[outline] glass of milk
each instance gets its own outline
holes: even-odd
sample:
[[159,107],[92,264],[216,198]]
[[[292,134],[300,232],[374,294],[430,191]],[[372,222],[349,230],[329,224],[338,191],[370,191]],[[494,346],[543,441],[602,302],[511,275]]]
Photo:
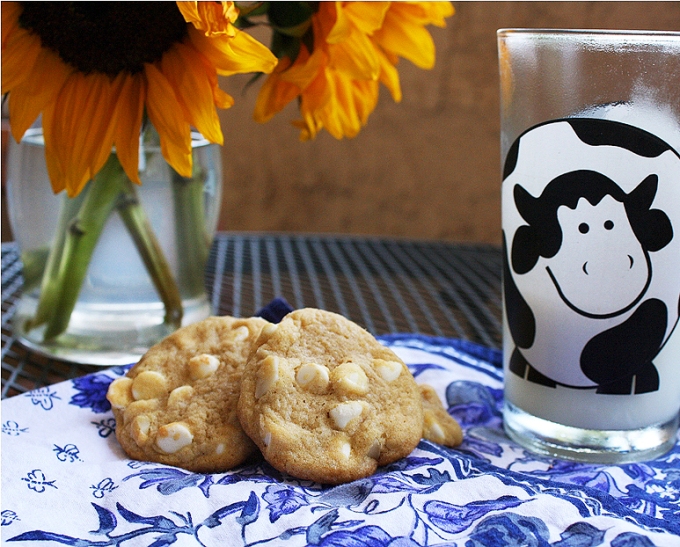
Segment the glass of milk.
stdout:
[[530,450],[567,459],[605,463],[639,461],[657,457],[672,447],[677,439],[680,405],[680,88],[680,32],[521,29],[498,30],[501,106],[502,220],[504,253],[504,351],[505,392],[504,424],[508,436]]

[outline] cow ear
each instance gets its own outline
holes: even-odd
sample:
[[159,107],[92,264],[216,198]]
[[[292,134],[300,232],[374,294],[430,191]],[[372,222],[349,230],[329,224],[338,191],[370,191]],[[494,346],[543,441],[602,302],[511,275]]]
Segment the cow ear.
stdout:
[[650,209],[657,192],[658,184],[658,176],[655,174],[651,174],[639,183],[637,187],[629,193],[626,199],[627,202],[638,211],[645,211]]
[[523,225],[518,228],[513,238],[511,251],[512,267],[515,272],[519,274],[524,274],[530,271],[536,264],[540,255],[540,243],[536,229],[530,226]]
[[666,213],[659,209],[650,209],[657,191],[658,183],[658,175],[652,174],[647,177],[632,191],[626,196],[625,203],[626,212],[632,227],[633,231],[645,250],[655,252],[665,247],[674,237],[672,224]]

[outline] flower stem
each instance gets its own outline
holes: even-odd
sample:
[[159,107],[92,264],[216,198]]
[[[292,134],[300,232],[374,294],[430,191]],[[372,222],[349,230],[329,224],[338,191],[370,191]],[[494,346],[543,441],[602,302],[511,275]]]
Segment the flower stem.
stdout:
[[126,177],[123,186],[117,209],[128,231],[132,238],[159,295],[165,307],[165,315],[164,322],[176,329],[181,326],[183,312],[181,296],[177,284],[140,201],[134,184]]
[[[51,267],[47,269],[41,293],[41,302],[38,309],[49,306],[47,325],[43,335],[45,341],[51,340],[66,330],[97,242],[106,222],[114,207],[119,193],[122,179],[126,178],[115,156],[111,155],[106,164],[90,183],[87,192],[77,214],[68,224],[64,231],[65,235],[62,248],[56,244],[54,250],[57,254],[54,277],[50,277]],[[42,315],[38,313],[33,326],[37,326],[42,319]]]
[[140,202],[134,185],[125,174],[116,155],[112,154],[106,164],[77,198],[67,199],[61,214],[57,236],[48,257],[41,287],[39,303],[34,318],[26,323],[27,330],[46,324],[43,336],[45,342],[52,340],[64,332],[67,328],[95,248],[106,222],[113,211],[117,210],[130,234],[165,307],[165,323],[176,329],[180,327],[183,313],[182,302],[179,290],[166,259]]
[[192,178],[183,178],[173,170],[172,175],[173,200],[175,207],[176,238],[178,253],[183,259],[179,266],[180,285],[189,292],[185,296],[192,297],[203,292],[205,284],[204,273],[212,239],[205,229],[204,188],[203,173],[194,171]]

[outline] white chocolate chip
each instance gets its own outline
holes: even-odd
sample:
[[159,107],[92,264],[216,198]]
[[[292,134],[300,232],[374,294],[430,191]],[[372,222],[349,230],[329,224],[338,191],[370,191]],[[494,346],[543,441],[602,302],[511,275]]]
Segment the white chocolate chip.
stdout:
[[197,380],[206,378],[213,374],[217,370],[220,365],[219,359],[213,355],[205,354],[201,354],[191,358],[189,362],[189,374],[192,380]]
[[446,439],[446,435],[440,424],[437,420],[435,414],[431,411],[426,411],[424,415],[423,437],[438,444],[444,444]]
[[326,366],[313,363],[307,363],[299,367],[296,376],[296,381],[298,385],[308,391],[321,394],[325,392],[329,383],[329,371]]
[[219,443],[216,448],[215,451],[216,454],[219,455],[223,454],[225,449],[225,447],[224,443]]
[[272,434],[270,431],[266,431],[264,435],[263,436],[263,443],[265,447],[268,447],[270,444],[272,440]]
[[387,361],[380,359],[375,359],[374,365],[377,372],[382,379],[389,383],[397,379],[400,375],[403,369],[402,363],[395,361]]
[[247,339],[250,333],[249,328],[244,325],[237,327],[233,332],[233,337],[235,341],[243,341]]
[[154,371],[143,371],[134,378],[131,389],[132,395],[135,400],[143,400],[159,398],[167,393],[167,381],[164,375]]
[[180,386],[171,391],[168,397],[168,401],[167,403],[168,407],[179,406],[188,403],[193,395],[194,391],[193,387],[187,385],[183,385],[185,386]]
[[261,345],[264,343],[276,332],[278,325],[273,323],[269,323],[264,326],[260,332],[256,345]]
[[258,399],[268,392],[275,384],[278,380],[279,376],[279,358],[273,355],[271,355],[265,358],[259,370],[255,393],[255,398]]
[[351,446],[349,442],[345,441],[339,445],[339,452],[342,457],[348,460],[351,454]]
[[193,440],[193,435],[187,425],[182,422],[173,422],[159,428],[156,443],[157,448],[162,452],[169,454],[175,453],[184,447],[190,445]]
[[367,455],[371,458],[377,460],[379,459],[382,449],[381,443],[377,438],[372,444],[368,451]]
[[140,415],[135,417],[131,424],[131,428],[130,432],[132,437],[138,446],[142,446],[148,438],[148,434],[150,427],[150,418],[146,415]]
[[348,401],[350,402],[341,403],[330,410],[329,414],[336,428],[343,430],[346,428],[350,421],[360,416],[363,410],[363,405],[358,401]]
[[127,377],[122,377],[113,381],[109,386],[106,397],[114,409],[121,409],[127,406],[134,400],[132,394],[131,389],[133,382],[131,378]]
[[358,364],[351,362],[345,362],[334,368],[331,374],[331,379],[335,390],[343,394],[350,394],[363,395],[367,393],[369,389],[369,383],[367,375],[362,368]]

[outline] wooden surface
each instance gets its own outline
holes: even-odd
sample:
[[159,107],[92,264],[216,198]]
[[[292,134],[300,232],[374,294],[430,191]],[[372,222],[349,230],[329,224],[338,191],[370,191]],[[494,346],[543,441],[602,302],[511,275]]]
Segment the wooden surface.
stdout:
[[[223,207],[220,230],[257,231],[320,232],[379,235],[495,243],[500,243],[500,189],[499,124],[496,29],[504,27],[603,28],[663,30],[680,30],[680,2],[454,2],[456,12],[445,29],[431,27],[437,50],[437,64],[432,71],[421,71],[405,60],[399,66],[404,99],[397,106],[383,87],[379,104],[363,131],[355,139],[337,141],[324,132],[313,142],[301,143],[290,121],[298,117],[294,103],[264,126],[251,121],[258,86],[243,91],[248,78],[237,76],[223,80],[221,85],[234,96],[237,105],[221,113],[225,135]],[[3,200],[3,241],[11,238],[5,220]]]

